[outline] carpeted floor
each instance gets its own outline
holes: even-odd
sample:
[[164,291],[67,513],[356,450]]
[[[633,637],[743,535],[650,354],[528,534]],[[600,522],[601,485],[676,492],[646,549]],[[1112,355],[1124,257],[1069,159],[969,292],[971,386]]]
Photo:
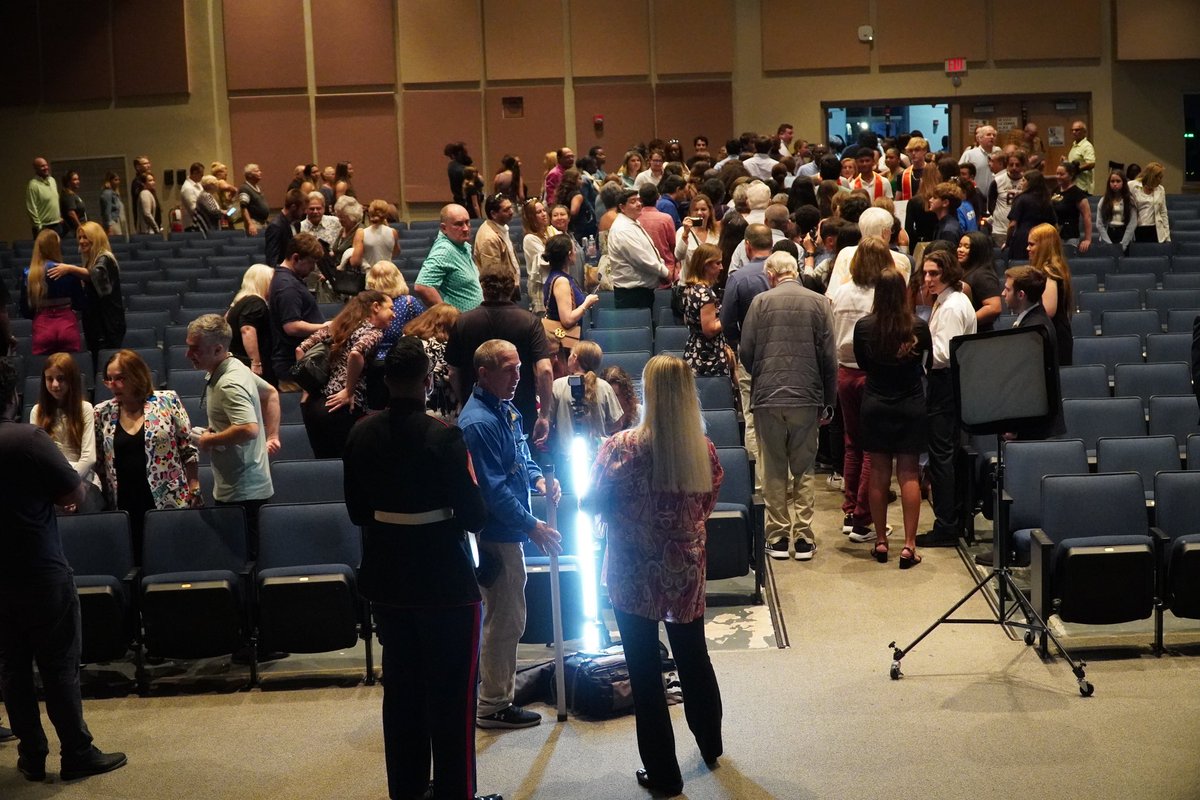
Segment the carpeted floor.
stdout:
[[[838,497],[818,483],[819,550],[812,563],[778,562],[773,569],[791,647],[764,646],[763,627],[751,611],[745,647],[712,649],[724,699],[726,753],[715,772],[705,768],[688,737],[681,707],[672,708],[686,794],[692,800],[790,798],[944,798],[1075,797],[1099,800],[1192,800],[1200,797],[1200,660],[1195,653],[1155,658],[1143,648],[1085,653],[1096,695],[1084,700],[1061,659],[1045,661],[995,626],[947,626],[936,631],[903,661],[904,679],[889,681],[890,641],[906,644],[971,586],[970,573],[955,550],[925,550],[925,563],[907,572],[869,560],[867,545],[852,545],[839,534]],[[236,692],[216,674],[208,692],[86,700],[86,715],[100,746],[129,752],[130,765],[115,773],[72,783],[27,784],[15,770],[15,745],[0,745],[0,798],[356,798],[386,797],[379,718],[382,688],[359,685],[304,687],[277,678],[264,691]],[[556,725],[551,707],[539,706],[545,721],[538,728],[501,733],[479,732],[479,789],[513,798],[642,798],[632,774],[638,765],[632,717],[602,722],[574,719]],[[741,637],[742,611],[722,608],[710,624],[710,640]],[[985,600],[976,597],[965,610],[975,617],[989,614]]]

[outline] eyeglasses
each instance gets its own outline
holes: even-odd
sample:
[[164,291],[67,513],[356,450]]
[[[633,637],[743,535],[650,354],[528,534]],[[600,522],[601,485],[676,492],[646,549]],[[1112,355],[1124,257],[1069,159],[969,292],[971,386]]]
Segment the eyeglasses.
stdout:
[[106,376],[102,381],[106,386],[121,385],[125,384],[126,378],[124,375]]

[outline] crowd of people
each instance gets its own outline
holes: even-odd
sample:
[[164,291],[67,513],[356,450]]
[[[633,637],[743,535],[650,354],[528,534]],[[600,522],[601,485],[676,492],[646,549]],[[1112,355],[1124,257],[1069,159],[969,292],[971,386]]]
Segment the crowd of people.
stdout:
[[[811,145],[782,124],[773,135],[745,134],[710,152],[707,137],[695,136],[690,156],[676,139],[631,147],[612,171],[600,145],[578,159],[568,146],[548,153],[538,188],[531,192],[519,157],[503,157],[488,194],[463,141],[446,145],[450,201],[411,287],[393,261],[401,253],[394,206],[380,198],[363,206],[354,193],[352,165],[299,165],[277,216],[271,217],[257,164],[246,165],[242,186],[230,185],[225,165],[193,163],[181,192],[180,229],[208,231],[238,223],[265,241],[265,263],[249,266],[226,313],[201,315],[187,327],[188,358],[206,377],[207,429],[193,426],[176,391],[158,388],[147,364],[133,349],[120,349],[99,367],[113,398],[89,404],[72,352],[121,348],[126,334],[121,271],[109,237],[163,230],[150,159],[136,158],[128,217],[118,174],[107,177],[98,222],[89,218],[76,171],[63,174],[61,193],[46,159],[36,159],[26,201],[36,245],[20,283],[20,308],[32,321],[32,353],[47,356],[30,420],[39,435],[0,430],[0,446],[34,437],[38,458],[57,474],[53,491],[20,526],[49,537],[34,561],[64,565],[48,503],[70,514],[118,508],[129,512],[137,554],[146,510],[201,506],[197,453],[211,452],[215,502],[244,507],[254,554],[257,510],[273,495],[268,456],[279,451],[280,393],[298,392],[313,454],[345,461],[348,512],[367,537],[361,589],[375,604],[381,639],[417,642],[385,650],[385,671],[404,678],[385,689],[384,726],[390,792],[395,797],[427,797],[431,758],[439,796],[474,796],[474,728],[529,728],[542,718],[513,702],[517,643],[525,624],[523,543],[557,553],[561,535],[530,512],[532,492],[558,503],[562,487],[544,476],[540,461],[565,459],[570,441],[582,435],[597,454],[588,485],[574,487],[606,531],[608,588],[629,663],[641,754],[640,785],[674,795],[683,790],[659,673],[657,624],[665,621],[688,701],[684,710],[706,764],[722,755],[720,692],[704,643],[704,526],[723,476],[714,448],[703,433],[694,377],[725,377],[738,400],[766,504],[766,553],[773,558],[809,561],[817,553],[813,473],[824,431],[843,497],[843,534],[888,562],[887,505],[895,472],[904,522],[901,570],[921,564],[918,548],[955,543],[962,520],[954,458],[960,439],[948,361],[952,339],[990,329],[1006,306],[1020,325],[1042,325],[1062,365],[1071,363],[1069,254],[1169,238],[1160,164],[1109,174],[1093,220],[1096,155],[1083,122],[1075,122],[1072,148],[1050,176],[1035,124],[1002,148],[986,124],[960,158],[933,152],[921,132]],[[640,399],[633,380],[582,334],[587,312],[609,291],[617,308],[653,308],[656,290],[669,288],[688,337],[681,356],[657,355],[645,366]],[[44,775],[45,737],[23,694],[28,663],[4,666],[4,691],[27,778]],[[63,755],[64,769],[87,775],[122,765],[75,731],[78,752]],[[935,514],[933,530],[917,535],[923,463]],[[78,667],[63,670],[57,690],[78,699]],[[64,263],[62,240],[77,238],[81,264]],[[1019,264],[998,276],[993,248]],[[406,714],[400,702],[423,696],[424,713]],[[467,530],[478,532],[478,565],[467,549]],[[28,633],[3,624],[4,646]],[[327,301],[342,304],[331,320],[320,309]],[[0,386],[11,401],[15,378]],[[509,227],[520,213],[521,238]]]

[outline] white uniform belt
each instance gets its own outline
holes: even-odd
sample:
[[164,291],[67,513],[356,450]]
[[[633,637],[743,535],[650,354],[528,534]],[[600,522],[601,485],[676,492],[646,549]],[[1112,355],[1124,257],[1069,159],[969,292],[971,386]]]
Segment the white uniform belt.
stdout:
[[374,519],[379,522],[396,525],[423,525],[448,520],[455,516],[452,508],[442,508],[418,513],[407,513],[380,511],[374,511]]

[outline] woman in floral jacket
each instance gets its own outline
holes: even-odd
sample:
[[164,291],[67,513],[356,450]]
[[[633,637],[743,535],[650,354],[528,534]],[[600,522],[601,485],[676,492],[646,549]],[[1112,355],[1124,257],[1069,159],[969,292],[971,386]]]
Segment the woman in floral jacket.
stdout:
[[100,473],[103,479],[108,507],[128,511],[133,534],[135,558],[140,559],[145,512],[154,509],[197,507],[203,504],[199,483],[197,450],[190,440],[190,421],[176,392],[154,390],[150,371],[144,360],[134,351],[125,349],[114,354],[106,364],[104,382],[114,396],[95,407],[96,440],[99,446]]

